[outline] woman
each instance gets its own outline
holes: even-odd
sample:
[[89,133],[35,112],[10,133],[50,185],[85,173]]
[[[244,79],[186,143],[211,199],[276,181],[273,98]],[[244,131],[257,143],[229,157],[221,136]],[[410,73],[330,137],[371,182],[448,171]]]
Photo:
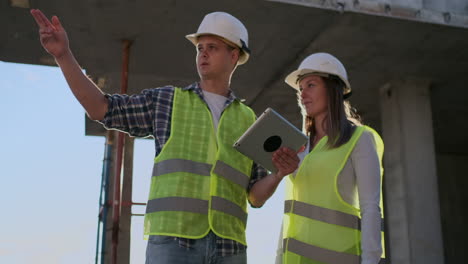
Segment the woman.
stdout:
[[385,255],[383,251],[383,235],[381,215],[382,204],[381,189],[383,142],[374,130],[361,124],[358,117],[351,110],[350,104],[346,100],[352,93],[345,68],[339,60],[327,53],[317,53],[309,56],[301,63],[298,69],[287,76],[286,83],[298,91],[299,102],[304,116],[304,130],[310,138],[306,151],[299,155],[301,159],[299,169],[287,178],[287,186],[281,250],[283,263],[328,263],[347,264],[351,263],[372,264],[380,263]]

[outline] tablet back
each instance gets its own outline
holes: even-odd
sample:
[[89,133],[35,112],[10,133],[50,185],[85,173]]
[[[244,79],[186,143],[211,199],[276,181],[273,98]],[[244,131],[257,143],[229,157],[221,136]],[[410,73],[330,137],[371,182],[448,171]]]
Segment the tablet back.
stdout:
[[243,154],[247,156],[271,172],[275,172],[277,171],[272,162],[272,153],[281,147],[285,146],[297,151],[301,148],[300,147],[306,144],[308,137],[283,117],[271,108],[267,108],[251,127],[234,143],[233,147]]

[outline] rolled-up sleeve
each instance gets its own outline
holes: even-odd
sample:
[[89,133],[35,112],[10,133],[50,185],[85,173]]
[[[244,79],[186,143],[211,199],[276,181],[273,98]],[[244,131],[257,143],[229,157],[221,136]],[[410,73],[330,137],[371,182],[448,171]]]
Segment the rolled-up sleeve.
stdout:
[[252,176],[251,176],[247,190],[248,193],[255,183],[263,178],[268,175],[268,174],[267,170],[258,164],[254,162],[252,168]]
[[[254,184],[260,180],[268,175],[268,173],[266,169],[260,165],[254,162],[252,168],[252,175],[250,179],[249,184],[247,189],[247,193],[249,193]],[[248,201],[252,208],[258,208],[262,207],[253,206],[249,199]]]

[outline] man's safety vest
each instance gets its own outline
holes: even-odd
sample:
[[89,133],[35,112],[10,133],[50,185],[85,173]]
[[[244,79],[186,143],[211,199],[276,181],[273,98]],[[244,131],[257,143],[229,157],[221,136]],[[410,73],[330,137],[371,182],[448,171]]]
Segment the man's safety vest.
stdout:
[[253,161],[236,151],[232,145],[256,119],[254,112],[248,107],[236,100],[225,109],[220,119],[216,135],[210,110],[200,97],[192,91],[175,88],[171,124],[171,135],[160,154],[156,157],[145,218],[145,235],[165,235],[195,239],[204,237],[211,230],[219,236],[246,244],[245,233],[247,217],[247,188],[249,183]]
[[[287,177],[287,189],[286,194],[283,239],[283,264],[359,264],[361,252],[360,209],[343,200],[338,191],[337,179],[364,130],[370,131],[374,137],[376,145],[376,150],[379,157],[382,178],[383,170],[382,165],[383,143],[379,135],[372,128],[361,126],[356,128],[352,136],[348,142],[337,148],[330,148],[326,145],[327,137],[322,138],[309,154],[305,157],[295,177],[291,175]],[[384,250],[383,240],[384,236],[382,228],[382,249]],[[382,209],[382,196],[379,204]],[[355,201],[353,204],[359,206],[359,202]],[[382,260],[384,260],[385,252],[383,251]]]

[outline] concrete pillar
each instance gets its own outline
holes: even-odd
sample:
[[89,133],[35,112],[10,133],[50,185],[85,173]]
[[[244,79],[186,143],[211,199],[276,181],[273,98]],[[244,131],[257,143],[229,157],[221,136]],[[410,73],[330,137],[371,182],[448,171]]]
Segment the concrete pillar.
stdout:
[[443,243],[442,239],[436,166],[430,99],[429,81],[418,79],[407,78],[386,83],[380,90],[380,96],[383,138],[385,144],[384,161],[384,181],[386,210],[385,215],[387,230],[387,245],[391,263],[406,264],[444,264]]
[[133,165],[134,138],[130,137],[127,134],[125,137],[125,144],[123,162],[123,175],[121,197],[121,212],[120,216],[119,233],[118,257],[117,264],[126,264],[130,263],[130,256],[131,234],[131,224],[132,204],[131,206],[132,198]]

